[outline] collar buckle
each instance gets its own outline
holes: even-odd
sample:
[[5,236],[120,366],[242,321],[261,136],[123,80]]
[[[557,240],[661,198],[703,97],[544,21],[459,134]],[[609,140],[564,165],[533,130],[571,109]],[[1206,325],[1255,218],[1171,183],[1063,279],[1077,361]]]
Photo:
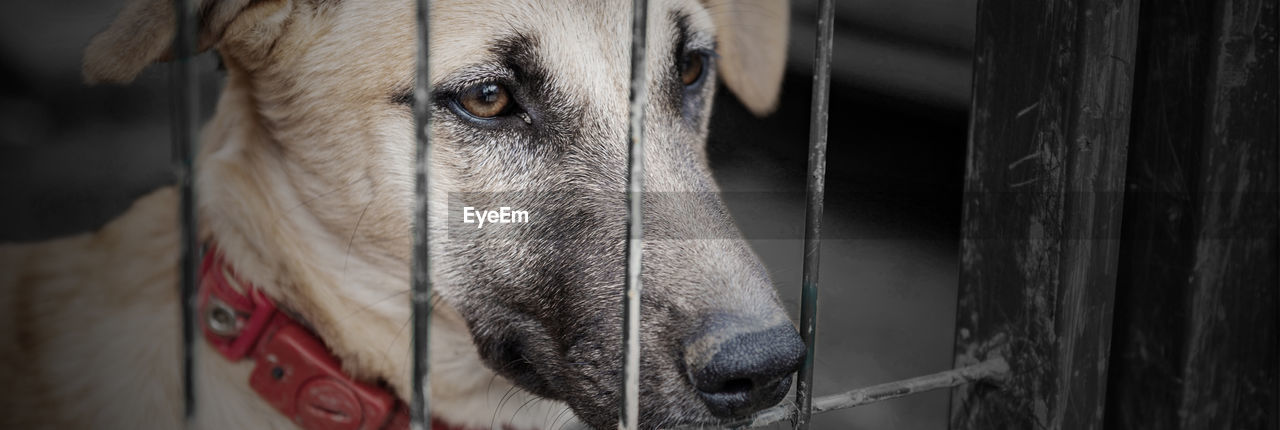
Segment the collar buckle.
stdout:
[[228,360],[239,361],[250,356],[256,361],[248,384],[266,401],[302,428],[310,430],[400,430],[408,428],[408,411],[388,389],[379,386],[354,380],[342,371],[340,362],[314,333],[277,308],[269,298],[251,284],[237,278],[214,245],[207,249],[200,270],[199,302],[202,328],[206,341]]
[[[250,284],[241,281],[228,267],[216,247],[209,247],[200,267],[200,280],[199,303],[203,329],[206,340],[228,360],[237,361],[245,358],[261,337],[276,311],[274,303]],[[233,285],[243,286],[244,292],[238,291]]]

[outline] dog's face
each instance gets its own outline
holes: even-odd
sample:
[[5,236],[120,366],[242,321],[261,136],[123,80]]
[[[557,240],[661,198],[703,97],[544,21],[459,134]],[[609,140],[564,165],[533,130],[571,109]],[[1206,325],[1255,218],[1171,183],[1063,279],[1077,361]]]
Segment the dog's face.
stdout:
[[[443,302],[465,320],[479,356],[488,367],[530,393],[567,403],[580,418],[598,429],[614,425],[619,411],[621,378],[631,6],[629,1],[584,2],[567,0],[473,2],[433,1],[430,61],[432,81],[432,279]],[[404,291],[410,260],[415,145],[411,112],[416,30],[412,3],[352,0],[239,0],[204,7],[202,41],[223,55],[235,87],[245,89],[239,115],[265,144],[206,142],[206,153],[245,152],[283,171],[286,193],[306,203],[306,219],[294,221],[309,239],[342,252],[335,288],[321,293],[284,285],[275,295],[309,320],[356,373],[393,381],[407,373],[407,343],[403,337],[403,301],[354,316],[336,314],[333,296],[373,305],[371,298]],[[763,267],[736,230],[717,194],[704,149],[713,92],[721,79],[755,112],[771,110],[780,80],[787,14],[785,2],[760,0],[660,0],[651,5],[649,18],[642,317],[642,423],[649,427],[678,423],[702,423],[741,416],[780,401],[804,352]],[[111,56],[112,38],[129,38],[110,29],[91,46],[85,69],[91,78],[118,80],[131,77],[146,59],[162,56],[166,48],[131,47],[131,54]],[[463,208],[494,210],[505,207],[528,213],[528,223],[466,223]],[[362,354],[371,346],[359,338],[381,339],[404,354]],[[163,22],[163,3],[123,13]],[[402,282],[373,283],[360,273],[377,273]],[[348,324],[362,327],[364,334],[345,331]],[[352,317],[377,321],[353,325]]]

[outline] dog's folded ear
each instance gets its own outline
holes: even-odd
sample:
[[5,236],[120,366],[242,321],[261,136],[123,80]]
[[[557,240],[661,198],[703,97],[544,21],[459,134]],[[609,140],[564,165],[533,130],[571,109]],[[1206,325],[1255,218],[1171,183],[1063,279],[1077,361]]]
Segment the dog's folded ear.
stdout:
[[[82,72],[86,83],[126,83],[133,80],[146,66],[158,61],[165,61],[172,58],[176,19],[172,0],[128,0],[127,4],[111,24],[91,40],[85,51]],[[255,20],[264,18],[261,9],[261,4],[268,3],[269,12],[280,12],[290,0],[198,0],[195,8],[199,13],[199,31],[197,35],[197,52],[203,52],[228,37],[230,26],[242,27],[238,21],[247,15],[255,15]],[[241,34],[247,33],[258,39],[274,36],[274,32],[258,28],[246,28]]]
[[785,67],[789,20],[788,2],[784,0],[702,0],[717,28],[717,46],[720,76],[728,88],[755,114],[764,115],[772,112],[776,106]]

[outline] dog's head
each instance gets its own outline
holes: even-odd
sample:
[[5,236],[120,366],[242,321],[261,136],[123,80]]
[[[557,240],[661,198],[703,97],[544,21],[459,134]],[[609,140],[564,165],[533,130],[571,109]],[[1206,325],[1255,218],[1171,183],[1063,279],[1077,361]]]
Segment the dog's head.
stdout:
[[[437,1],[431,12],[432,134],[432,279],[448,313],[460,316],[483,363],[524,390],[569,404],[580,418],[596,427],[611,427],[618,419],[621,380],[631,6],[629,1]],[[268,292],[312,324],[354,374],[385,379],[404,393],[408,351],[404,297],[410,257],[414,144],[411,111],[416,29],[412,2],[355,0],[207,0],[201,6],[200,46],[218,50],[228,68],[229,82],[217,115],[204,137],[200,192],[219,204],[202,203],[205,220],[227,250],[242,249],[237,268],[268,286]],[[731,222],[708,167],[705,142],[713,92],[721,81],[757,114],[772,110],[781,83],[788,14],[784,0],[661,0],[651,2],[648,42],[642,324],[642,422],[648,427],[736,418],[780,401],[804,351],[772,288],[768,274]],[[90,81],[127,81],[151,62],[168,56],[173,30],[168,0],[136,0],[89,47],[84,71]],[[528,222],[478,224],[474,210],[500,210],[527,211]],[[437,384],[433,396],[457,395]]]

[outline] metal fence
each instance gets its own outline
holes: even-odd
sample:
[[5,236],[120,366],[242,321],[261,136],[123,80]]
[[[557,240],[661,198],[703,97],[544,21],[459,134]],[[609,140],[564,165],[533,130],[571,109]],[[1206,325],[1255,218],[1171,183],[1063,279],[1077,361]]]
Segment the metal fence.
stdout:
[[[1259,193],[1269,207],[1257,215],[1229,204],[1233,193],[1179,201],[1178,208],[1205,214],[1191,226],[1210,235],[1187,240],[1212,253],[1227,253],[1237,246],[1209,233],[1244,228],[1269,234],[1270,245],[1243,254],[1250,264],[1233,265],[1228,259],[1202,259],[1175,274],[1179,293],[1218,302],[1222,309],[1194,310],[1175,341],[1228,337],[1225,348],[1196,344],[1167,359],[1181,366],[1168,378],[1180,393],[1173,406],[1154,408],[1184,423],[1217,423],[1189,428],[1234,428],[1275,418],[1277,394],[1275,350],[1277,296],[1275,292],[1277,139],[1277,8],[1275,0],[1219,0],[1200,14],[1173,2],[1151,3],[1140,18],[1135,0],[1090,0],[1052,4],[1011,0],[980,1],[963,225],[955,369],[815,399],[812,388],[817,327],[819,248],[824,189],[834,15],[832,0],[820,0],[812,97],[800,331],[808,351],[796,381],[796,403],[767,409],[728,427],[752,427],[790,420],[795,428],[809,428],[811,415],[978,381],[989,381],[1002,389],[990,390],[970,385],[953,396],[951,426],[969,428],[1097,428],[1107,413],[1142,422],[1152,409],[1131,409],[1146,393],[1122,390],[1114,406],[1105,398],[1116,279],[1121,233],[1121,207],[1132,205],[1141,213],[1159,214],[1137,221],[1181,228],[1178,219],[1163,220],[1164,206],[1125,194],[1124,185],[1170,169],[1179,179]],[[625,355],[619,428],[638,429],[643,165],[647,0],[633,0],[626,273],[623,335]],[[414,116],[417,142],[412,287],[412,429],[429,429],[428,335],[431,294],[427,220],[430,155],[429,0],[417,0],[418,50]],[[196,9],[193,0],[175,0],[178,26],[173,70],[173,162],[181,194],[184,363],[187,417],[194,412],[192,350],[195,332],[196,224],[192,182],[196,109],[195,69],[190,59],[195,50]],[[1207,111],[1164,111],[1180,105],[1133,93],[1139,22],[1160,26],[1171,19],[1200,23],[1185,33],[1206,39],[1150,39],[1145,67],[1171,71],[1149,74],[1147,85],[1205,82],[1191,96],[1209,99]],[[1178,148],[1203,166],[1196,171],[1149,153],[1169,141],[1134,133],[1134,149],[1129,149],[1129,112],[1156,118],[1175,117],[1186,121],[1151,122],[1155,134],[1207,136]],[[1226,382],[1194,377],[1197,369],[1223,365],[1232,354],[1264,357],[1238,366],[1261,382],[1245,393]],[[1258,398],[1272,415],[1232,415],[1199,398],[1199,392]],[[1150,249],[1126,253],[1129,263],[1173,268],[1193,257]],[[1161,330],[1170,312],[1128,315],[1134,337]],[[1176,368],[1145,356],[1121,362],[1133,371]],[[1158,295],[1164,284],[1121,284],[1146,296]],[[1256,63],[1220,61],[1245,50]],[[1223,295],[1251,293],[1257,300],[1223,302]],[[1264,155],[1255,160],[1237,157],[1240,146]],[[1126,177],[1125,156],[1131,163],[1150,167]],[[1229,109],[1241,101],[1252,101],[1254,109]],[[1216,274],[1212,281],[1201,281],[1200,273]],[[1271,325],[1255,326],[1254,315]],[[1269,342],[1271,349],[1248,349]],[[1018,242],[991,240],[1011,236]]]
[[[1009,370],[1001,358],[966,367],[814,399],[812,387],[817,326],[819,250],[825,179],[834,12],[832,0],[820,0],[817,17],[818,36],[813,81],[807,181],[802,300],[800,331],[808,352],[797,377],[795,404],[766,409],[741,422],[727,423],[725,427],[757,427],[790,419],[796,429],[808,429],[811,414],[836,410],[976,381],[997,378]],[[173,164],[181,195],[182,259],[181,291],[184,343],[184,398],[188,420],[195,415],[193,344],[195,340],[197,263],[199,254],[193,182],[193,157],[197,152],[195,134],[198,111],[196,70],[192,58],[196,51],[197,10],[192,0],[174,0],[177,22],[171,96],[176,119],[173,125]],[[411,429],[422,430],[430,429],[429,380],[428,376],[431,287],[428,237],[429,167],[431,163],[429,46],[430,0],[418,0],[416,13],[418,42],[413,118],[416,138],[415,193],[411,279],[412,370]],[[619,429],[639,429],[639,410],[641,261],[643,230],[642,214],[644,126],[646,98],[646,28],[648,0],[633,0],[632,47],[629,116],[628,206],[625,291],[623,342],[625,352],[619,422]]]
[[[823,210],[829,111],[830,75],[833,44],[834,15],[833,0],[820,0],[817,17],[818,30],[813,81],[806,200],[806,214],[800,331],[808,352],[797,375],[795,406],[781,406],[759,412],[747,420],[726,425],[732,427],[769,425],[790,418],[797,429],[808,429],[812,413],[831,411],[980,380],[997,378],[1009,369],[1000,358],[963,368],[814,399],[812,385],[816,343],[821,220]],[[641,264],[643,229],[642,215],[644,123],[647,88],[646,75],[646,25],[648,14],[648,0],[633,0],[629,109],[628,206],[625,289],[623,340],[624,359],[619,429],[639,429]],[[414,256],[412,292],[414,357],[412,415],[412,429],[429,429],[427,361],[430,300],[426,222],[430,142],[428,99],[430,92],[427,68],[429,36],[429,0],[417,0],[419,34],[415,124],[418,142]]]

